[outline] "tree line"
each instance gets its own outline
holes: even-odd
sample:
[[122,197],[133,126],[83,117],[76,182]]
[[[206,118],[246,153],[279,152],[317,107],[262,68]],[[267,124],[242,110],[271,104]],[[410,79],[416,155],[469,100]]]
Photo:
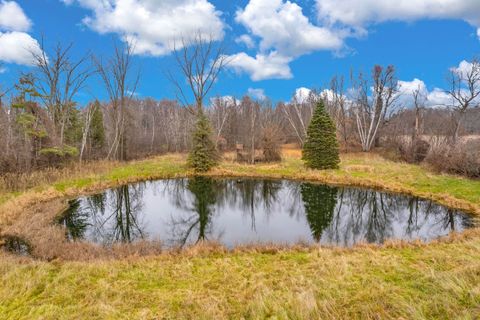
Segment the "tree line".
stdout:
[[[176,88],[177,99],[139,98],[135,92],[142,78],[133,60],[134,44],[115,45],[111,56],[107,58],[88,54],[74,59],[72,45],[56,45],[51,51],[41,42],[42,54],[31,53],[35,65],[31,72],[21,74],[13,87],[0,86],[0,172],[23,172],[49,166],[61,166],[73,161],[86,161],[100,159],[127,160],[171,152],[183,152],[195,150],[202,138],[211,140],[211,152],[240,151],[237,160],[253,163],[260,161],[278,161],[281,156],[280,148],[282,144],[293,144],[303,147],[306,142],[308,128],[318,102],[322,101],[333,122],[340,150],[344,152],[369,152],[375,149],[392,155],[398,159],[411,162],[426,162],[441,170],[480,177],[480,120],[479,98],[480,92],[480,64],[475,58],[470,61],[468,69],[449,69],[446,94],[453,102],[437,107],[429,107],[428,98],[421,88],[412,91],[407,99],[400,94],[395,66],[374,66],[370,72],[351,73],[349,77],[335,76],[325,88],[313,90],[305,97],[294,95],[290,101],[273,103],[267,98],[259,100],[246,95],[240,99],[229,97],[209,97],[223,70],[229,62],[223,44],[197,34],[193,39],[179,41],[173,52],[177,68],[166,72],[166,76]],[[108,99],[101,101],[95,99],[85,105],[78,102],[78,95],[85,91],[91,78],[98,78]]]

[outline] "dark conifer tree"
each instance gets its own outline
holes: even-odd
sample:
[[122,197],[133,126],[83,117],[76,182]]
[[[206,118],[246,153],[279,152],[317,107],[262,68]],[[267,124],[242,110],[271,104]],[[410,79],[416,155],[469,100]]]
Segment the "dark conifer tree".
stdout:
[[102,108],[99,102],[95,100],[95,105],[91,121],[90,128],[90,134],[91,146],[96,149],[102,149],[105,144],[105,130],[103,120],[103,115]]
[[187,162],[189,167],[193,168],[195,172],[205,172],[218,165],[219,160],[219,156],[212,138],[212,130],[209,121],[201,109],[198,113],[196,125],[193,135],[193,145],[188,157]]
[[340,161],[339,157],[338,144],[336,133],[336,128],[334,123],[330,116],[325,109],[323,101],[319,101],[316,107],[311,121],[307,131],[307,137],[302,152],[302,159],[304,160],[307,167],[315,169],[333,169],[338,168]]

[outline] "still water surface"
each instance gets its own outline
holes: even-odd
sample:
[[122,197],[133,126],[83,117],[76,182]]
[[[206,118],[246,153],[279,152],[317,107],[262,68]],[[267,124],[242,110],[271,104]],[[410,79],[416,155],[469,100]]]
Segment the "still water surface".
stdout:
[[61,215],[58,222],[66,227],[67,238],[73,241],[84,240],[106,245],[111,245],[118,242],[131,242],[139,240],[158,240],[168,247],[180,247],[203,240],[217,241],[231,248],[238,244],[261,243],[291,244],[299,242],[316,243],[341,246],[351,246],[359,242],[382,243],[388,239],[417,239],[428,241],[448,234],[452,231],[460,231],[473,226],[473,220],[469,215],[449,209],[429,201],[407,196],[385,193],[366,189],[338,187],[312,183],[283,180],[221,179],[197,177],[197,178],[161,180],[128,185],[70,201],[70,208]]

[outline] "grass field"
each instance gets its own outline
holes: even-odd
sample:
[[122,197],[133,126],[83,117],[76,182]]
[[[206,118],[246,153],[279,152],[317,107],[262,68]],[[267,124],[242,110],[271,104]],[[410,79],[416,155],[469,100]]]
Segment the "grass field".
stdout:
[[[266,319],[478,319],[480,315],[480,229],[474,229],[428,244],[395,242],[381,246],[360,246],[350,249],[311,247],[278,248],[274,247],[257,247],[230,252],[215,246],[203,245],[191,248],[181,253],[165,253],[154,256],[140,256],[134,251],[124,259],[73,258],[45,261],[0,254],[0,319],[224,319]],[[438,175],[423,167],[387,161],[376,155],[357,154],[342,156],[341,169],[321,172],[303,168],[297,150],[287,150],[285,159],[281,164],[240,165],[227,160],[210,174],[218,176],[259,176],[311,180],[346,185],[367,186],[422,196],[450,206],[466,210],[480,216],[480,182],[447,175]],[[44,203],[133,181],[189,175],[182,155],[169,155],[125,164],[112,163],[94,164],[59,174],[24,176],[24,190],[9,191],[5,189],[0,195],[0,231],[7,230],[20,221],[27,226],[20,230],[26,233],[39,226],[28,225],[29,217],[42,214],[31,210],[33,204]],[[53,215],[45,212],[46,217]]]

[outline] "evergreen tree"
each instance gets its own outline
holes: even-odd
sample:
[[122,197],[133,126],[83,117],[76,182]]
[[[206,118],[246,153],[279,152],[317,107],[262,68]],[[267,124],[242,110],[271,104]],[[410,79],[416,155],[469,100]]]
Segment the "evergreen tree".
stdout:
[[102,108],[100,104],[97,99],[95,102],[94,109],[91,121],[90,128],[90,134],[91,146],[96,149],[103,149],[105,142],[105,131],[104,127],[103,118]]
[[325,109],[323,101],[318,102],[309,126],[307,130],[307,137],[302,152],[302,159],[304,160],[307,167],[315,169],[334,169],[338,167],[340,161],[339,157],[338,144],[336,136],[336,128],[334,123],[330,116]]
[[65,130],[65,140],[66,144],[71,145],[75,145],[81,141],[82,137],[82,123],[80,117],[80,112],[77,108],[72,108],[69,113],[68,116],[68,121]]
[[201,109],[198,113],[196,125],[193,135],[193,146],[190,152],[186,163],[197,172],[206,172],[218,164],[219,158],[214,142],[212,140],[212,130],[208,119]]

